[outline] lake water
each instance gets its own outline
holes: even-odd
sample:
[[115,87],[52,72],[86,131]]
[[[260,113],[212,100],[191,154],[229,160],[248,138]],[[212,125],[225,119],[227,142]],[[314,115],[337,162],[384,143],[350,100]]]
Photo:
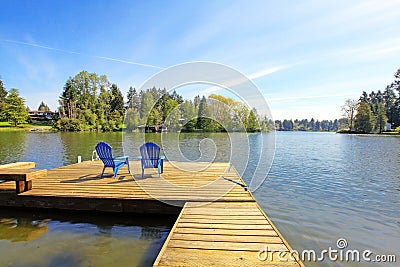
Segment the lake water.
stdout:
[[[243,151],[250,145],[249,165],[244,170],[243,178],[249,184],[256,167],[257,149],[262,142],[276,144],[263,148],[269,150],[276,146],[274,160],[267,178],[254,194],[258,202],[294,249],[300,251],[313,249],[318,253],[327,248],[337,249],[336,241],[340,238],[346,239],[349,249],[362,251],[371,249],[373,255],[384,254],[396,255],[399,263],[400,233],[400,137],[359,136],[341,135],[332,133],[278,132],[275,136],[271,134],[251,134],[246,142],[232,142],[227,134],[149,134],[145,136],[139,134],[125,135],[123,146],[121,133],[50,133],[0,132],[0,164],[18,161],[36,161],[39,168],[49,169],[76,162],[77,156],[81,155],[83,160],[89,160],[97,142],[105,141],[112,145],[116,154],[122,153],[127,144],[132,148],[128,154],[133,157],[139,154],[137,149],[144,140],[161,143],[167,148],[169,160],[196,160],[214,157],[216,161],[232,161],[240,169],[242,160],[237,152],[231,157],[231,151]],[[36,212],[32,214],[1,210],[0,215],[0,266],[59,266],[63,262],[65,266],[122,265],[147,265],[153,261],[169,231],[174,219],[140,218],[131,215],[127,218],[111,215]],[[321,262],[306,262],[306,266],[363,266],[366,262],[325,261]],[[25,259],[19,256],[27,247],[36,252]],[[257,175],[269,171],[269,164],[260,165]],[[10,226],[25,229],[20,237]],[[394,263],[376,263],[372,266],[398,266]]]

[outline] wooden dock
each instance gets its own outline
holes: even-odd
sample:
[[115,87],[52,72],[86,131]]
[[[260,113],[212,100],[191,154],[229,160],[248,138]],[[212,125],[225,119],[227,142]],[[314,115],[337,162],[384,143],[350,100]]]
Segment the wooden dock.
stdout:
[[[270,255],[263,261],[258,258],[266,256],[261,251],[267,247],[269,251],[291,251],[290,246],[258,205],[251,193],[243,188],[244,182],[234,168],[227,163],[214,163],[206,165],[202,163],[183,163],[165,162],[164,173],[158,179],[156,171],[146,169],[145,177],[141,178],[139,162],[130,162],[133,178],[125,166],[119,171],[117,179],[113,178],[111,169],[106,169],[105,177],[99,178],[103,166],[101,161],[88,161],[46,171],[48,175],[34,179],[31,190],[19,194],[15,194],[15,185],[7,182],[0,183],[0,205],[12,207],[65,209],[76,210],[91,210],[111,212],[128,212],[162,214],[180,214],[153,266],[258,266],[262,265],[283,266],[303,266],[302,262],[289,259],[285,261],[278,260],[277,253]],[[196,169],[201,171],[188,171],[188,169]]]

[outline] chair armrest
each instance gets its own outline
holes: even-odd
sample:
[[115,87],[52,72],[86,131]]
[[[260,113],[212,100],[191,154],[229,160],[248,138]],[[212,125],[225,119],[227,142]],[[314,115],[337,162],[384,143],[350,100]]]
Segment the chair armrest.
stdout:
[[122,161],[128,159],[128,156],[123,156],[115,158],[115,160]]
[[165,158],[165,156],[163,155],[159,157],[161,158],[160,159],[164,160]]
[[142,156],[138,156],[138,160],[141,160],[142,158]]

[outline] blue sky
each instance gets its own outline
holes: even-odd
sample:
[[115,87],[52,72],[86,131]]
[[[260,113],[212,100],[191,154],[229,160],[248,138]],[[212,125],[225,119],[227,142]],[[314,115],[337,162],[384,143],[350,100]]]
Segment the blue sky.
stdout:
[[[110,81],[117,84],[125,96],[129,86],[137,87],[163,68],[190,61],[210,61],[225,64],[236,69],[250,77],[261,90],[270,106],[274,119],[301,118],[333,119],[341,116],[340,107],[347,98],[357,99],[363,90],[368,91],[382,89],[393,80],[393,74],[400,66],[400,1],[305,1],[136,1],[0,1],[1,10],[0,23],[0,75],[7,88],[18,88],[30,108],[35,109],[43,99],[54,110],[58,105],[58,98],[67,79],[83,70],[107,75]],[[192,87],[180,92],[189,97],[195,94]],[[215,92],[224,94],[224,90]]]

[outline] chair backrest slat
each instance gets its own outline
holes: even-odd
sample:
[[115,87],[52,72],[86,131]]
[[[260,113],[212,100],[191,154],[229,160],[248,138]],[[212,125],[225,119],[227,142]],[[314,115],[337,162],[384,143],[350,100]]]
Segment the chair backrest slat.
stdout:
[[142,158],[142,163],[144,168],[157,168],[160,154],[160,148],[157,144],[150,142],[144,144],[140,147],[140,151]]
[[110,167],[114,168],[115,164],[114,159],[112,153],[112,147],[106,143],[104,142],[99,142],[96,146],[96,151],[99,157],[102,161],[105,167]]

